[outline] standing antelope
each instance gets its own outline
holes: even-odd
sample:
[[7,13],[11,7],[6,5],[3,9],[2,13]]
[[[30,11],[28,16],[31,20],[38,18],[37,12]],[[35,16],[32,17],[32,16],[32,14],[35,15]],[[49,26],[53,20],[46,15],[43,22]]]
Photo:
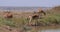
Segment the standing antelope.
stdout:
[[31,16],[29,16],[29,20],[30,18],[29,23],[30,24],[33,19],[38,19],[42,17],[42,14],[46,15],[46,14],[43,10],[39,10],[39,11],[35,13]]
[[4,17],[7,18],[12,18],[13,16],[11,12],[4,12]]

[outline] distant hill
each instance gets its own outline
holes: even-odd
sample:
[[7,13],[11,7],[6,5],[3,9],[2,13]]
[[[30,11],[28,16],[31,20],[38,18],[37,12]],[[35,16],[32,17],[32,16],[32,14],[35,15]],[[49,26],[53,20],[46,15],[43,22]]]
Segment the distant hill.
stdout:
[[47,10],[48,13],[55,14],[60,14],[60,6],[57,6],[53,7],[51,9]]
[[60,6],[55,6],[57,7],[53,7],[52,10],[56,11],[60,11]]
[[44,10],[48,8],[49,9],[51,7],[0,7],[0,10],[9,10],[20,11],[37,11],[38,8],[42,8]]

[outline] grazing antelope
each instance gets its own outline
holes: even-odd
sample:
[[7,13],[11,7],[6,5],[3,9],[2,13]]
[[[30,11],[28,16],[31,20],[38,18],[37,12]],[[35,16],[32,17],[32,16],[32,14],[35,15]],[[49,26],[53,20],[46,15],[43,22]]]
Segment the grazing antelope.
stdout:
[[[29,25],[33,19],[39,19],[40,18],[44,15],[46,15],[46,14],[43,10],[39,10],[39,11],[35,13],[31,16],[29,16]],[[42,16],[42,14],[43,14],[43,15]]]
[[7,18],[12,18],[13,16],[11,12],[4,12],[4,17]]

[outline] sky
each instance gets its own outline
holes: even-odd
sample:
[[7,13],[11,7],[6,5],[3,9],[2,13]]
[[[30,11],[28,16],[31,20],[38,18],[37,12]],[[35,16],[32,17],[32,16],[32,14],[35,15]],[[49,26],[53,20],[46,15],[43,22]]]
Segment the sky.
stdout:
[[60,0],[0,0],[0,6],[12,6],[25,7],[50,7],[59,6],[60,4]]

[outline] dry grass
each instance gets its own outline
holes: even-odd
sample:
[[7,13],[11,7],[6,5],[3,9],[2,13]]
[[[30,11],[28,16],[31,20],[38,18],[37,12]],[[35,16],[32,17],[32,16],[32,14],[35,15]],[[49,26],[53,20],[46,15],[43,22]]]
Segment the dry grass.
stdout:
[[[13,16],[15,16],[11,19],[5,19],[3,16],[3,12],[0,12],[0,25],[5,25],[15,28],[20,28],[24,30],[25,29],[26,30],[30,29],[30,27],[26,28],[27,26],[25,28],[25,24],[27,24],[29,20],[29,19],[26,18],[30,15],[32,15],[32,12],[13,12]],[[53,10],[47,11],[46,10],[47,15],[42,19],[38,19],[38,22],[44,24],[45,26],[54,24],[57,25],[55,24],[60,25],[60,12],[59,12],[54,9]],[[36,30],[35,31],[33,27],[30,31],[35,32]],[[34,22],[33,20],[32,22]],[[58,9],[57,8],[57,10],[58,10]],[[55,10],[55,11],[54,12],[54,10]]]

